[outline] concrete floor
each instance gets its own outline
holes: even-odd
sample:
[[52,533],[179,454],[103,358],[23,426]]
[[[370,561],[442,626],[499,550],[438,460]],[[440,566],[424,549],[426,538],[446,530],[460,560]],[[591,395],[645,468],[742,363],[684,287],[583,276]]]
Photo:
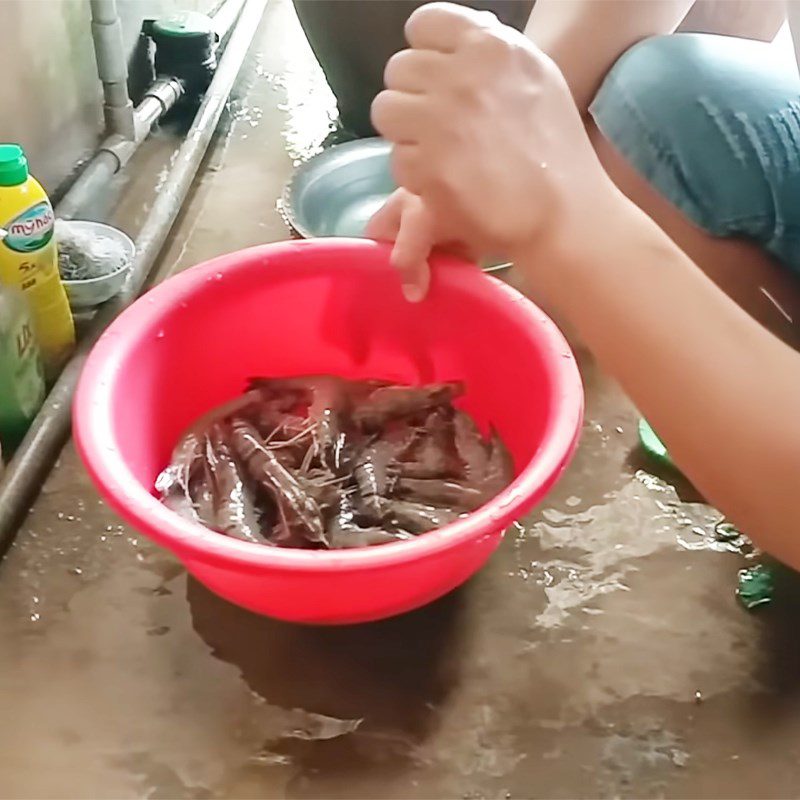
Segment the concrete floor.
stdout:
[[[741,610],[734,597],[736,571],[748,562],[739,554],[720,551],[710,532],[717,515],[703,505],[681,501],[672,486],[638,469],[634,411],[617,388],[581,358],[588,399],[583,443],[570,470],[538,511],[511,531],[488,567],[463,589],[419,612],[382,623],[346,629],[300,628],[262,619],[227,604],[190,579],[176,561],[125,526],[100,501],[69,445],[0,570],[0,796],[7,798],[260,798],[795,797],[800,785],[800,653],[796,632],[797,604],[790,584],[775,605],[756,615]],[[327,133],[331,103],[287,2],[271,4],[237,102],[175,234],[161,271],[174,271],[225,251],[287,236],[274,205],[294,160],[313,150]],[[168,150],[164,136],[146,150],[135,173],[148,181],[117,208],[117,219],[134,232]]]

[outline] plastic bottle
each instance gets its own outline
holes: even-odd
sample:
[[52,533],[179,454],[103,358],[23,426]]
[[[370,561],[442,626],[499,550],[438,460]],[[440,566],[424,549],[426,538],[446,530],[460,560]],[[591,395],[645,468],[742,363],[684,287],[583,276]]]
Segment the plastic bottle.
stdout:
[[0,285],[0,442],[5,453],[10,454],[23,437],[45,397],[45,386],[39,352],[27,303],[24,295],[17,289]]
[[60,279],[54,231],[54,213],[46,193],[37,181],[29,175],[27,160],[21,147],[13,144],[0,144],[0,228],[5,229],[0,234],[0,283],[23,290],[28,302],[46,376],[53,378],[67,357],[75,341],[74,325],[66,293]]

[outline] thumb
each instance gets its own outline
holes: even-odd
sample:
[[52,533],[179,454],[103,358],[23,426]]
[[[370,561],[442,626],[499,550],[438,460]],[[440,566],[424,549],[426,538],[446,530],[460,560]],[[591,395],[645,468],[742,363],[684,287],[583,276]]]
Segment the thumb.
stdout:
[[412,196],[403,208],[390,262],[400,271],[404,296],[410,302],[420,302],[426,295],[430,285],[430,268],[427,260],[435,241],[432,216],[421,198]]

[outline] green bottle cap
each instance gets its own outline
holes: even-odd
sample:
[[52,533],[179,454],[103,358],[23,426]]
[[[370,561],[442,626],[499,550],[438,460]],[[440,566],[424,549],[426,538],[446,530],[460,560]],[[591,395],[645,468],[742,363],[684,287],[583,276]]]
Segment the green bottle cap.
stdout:
[[22,184],[27,180],[29,175],[27,159],[23,150],[18,144],[0,144],[0,186],[14,186]]
[[214,33],[213,20],[206,15],[196,12],[179,12],[157,20],[153,24],[153,32],[159,35],[181,38],[207,37]]

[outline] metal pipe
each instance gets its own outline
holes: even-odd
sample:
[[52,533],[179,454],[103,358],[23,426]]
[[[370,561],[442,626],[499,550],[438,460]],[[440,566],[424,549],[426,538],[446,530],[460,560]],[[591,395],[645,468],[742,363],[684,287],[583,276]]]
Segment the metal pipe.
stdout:
[[91,0],[91,24],[98,75],[103,84],[104,98],[104,113],[107,132],[117,134],[130,138],[134,137],[134,110],[127,89],[128,73],[121,24],[115,0]]
[[163,190],[158,195],[136,241],[137,253],[129,276],[119,295],[107,303],[99,310],[86,334],[81,340],[7,468],[0,486],[0,556],[5,553],[69,436],[71,403],[81,370],[91,348],[106,326],[134,300],[144,285],[178,215],[213,135],[264,12],[268,0],[246,0],[246,4],[192,125],[178,153]]
[[155,122],[169,111],[181,96],[183,90],[180,81],[174,78],[160,78],[147,91],[135,111],[137,127],[136,141],[140,141],[146,137]]

